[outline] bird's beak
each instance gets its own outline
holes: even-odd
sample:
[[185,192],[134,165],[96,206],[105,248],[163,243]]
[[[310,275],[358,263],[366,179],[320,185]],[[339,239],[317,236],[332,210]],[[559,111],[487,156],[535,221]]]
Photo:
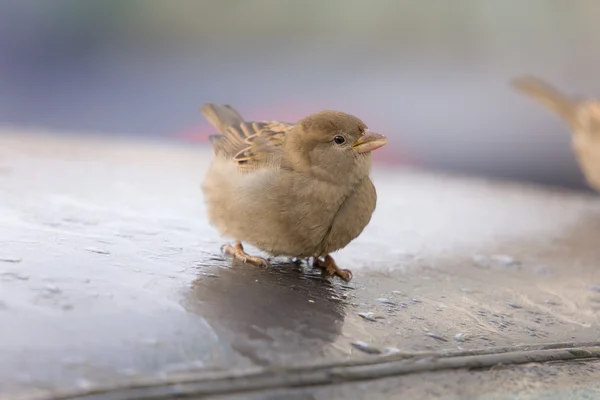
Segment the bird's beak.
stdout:
[[363,135],[359,137],[357,141],[353,144],[352,148],[359,153],[363,153],[370,152],[379,148],[383,146],[387,143],[387,138],[381,134],[368,130],[366,130]]

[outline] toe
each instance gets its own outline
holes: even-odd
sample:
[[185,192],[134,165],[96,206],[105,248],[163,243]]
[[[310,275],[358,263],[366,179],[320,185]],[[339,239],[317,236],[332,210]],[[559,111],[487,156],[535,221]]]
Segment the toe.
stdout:
[[262,258],[258,257],[252,257],[248,258],[248,262],[249,262],[256,265],[265,267],[268,266],[268,261]]
[[349,282],[353,277],[353,275],[351,271],[346,269],[339,269],[336,273],[340,278],[347,282]]
[[230,244],[223,244],[225,245],[221,246],[221,252],[226,255],[233,257],[237,256],[236,255],[236,253],[233,248]]

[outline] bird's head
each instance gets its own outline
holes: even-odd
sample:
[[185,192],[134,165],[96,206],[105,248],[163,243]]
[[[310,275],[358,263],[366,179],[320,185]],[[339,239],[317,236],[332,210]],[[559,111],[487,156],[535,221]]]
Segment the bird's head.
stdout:
[[306,117],[299,121],[286,140],[286,155],[293,154],[290,159],[297,169],[309,170],[316,177],[336,183],[342,183],[368,176],[371,162],[371,152],[383,146],[388,142],[386,137],[369,129],[360,119],[346,113],[335,111],[322,111]]

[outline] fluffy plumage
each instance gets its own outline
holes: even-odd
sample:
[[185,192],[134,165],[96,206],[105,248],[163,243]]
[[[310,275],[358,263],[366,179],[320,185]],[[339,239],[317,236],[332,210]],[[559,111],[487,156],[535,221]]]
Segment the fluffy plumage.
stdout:
[[207,104],[202,109],[203,114],[220,133],[211,137],[215,158],[207,173],[202,187],[206,201],[209,220],[221,234],[236,240],[235,245],[225,245],[226,252],[241,260],[266,265],[266,260],[245,254],[241,242],[249,243],[271,255],[301,258],[315,257],[315,265],[346,280],[351,278],[350,271],[338,269],[329,254],[344,247],[359,235],[369,222],[376,205],[376,191],[369,177],[372,151],[386,143],[385,137],[369,130],[362,121],[351,115],[335,111],[323,111],[309,116],[294,124],[275,121],[267,122],[246,122],[231,106]]

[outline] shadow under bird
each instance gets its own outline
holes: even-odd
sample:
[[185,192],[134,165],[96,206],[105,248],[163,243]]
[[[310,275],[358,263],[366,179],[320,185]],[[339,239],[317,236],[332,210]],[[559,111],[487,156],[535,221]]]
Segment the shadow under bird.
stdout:
[[202,187],[210,223],[224,236],[234,240],[233,244],[224,244],[223,252],[244,262],[259,265],[269,265],[266,259],[245,253],[242,243],[250,244],[272,256],[284,256],[294,258],[313,258],[315,267],[321,268],[325,274],[338,276],[348,282],[352,277],[351,271],[339,268],[330,254],[343,248],[360,235],[369,222],[376,206],[376,190],[370,178],[371,152],[387,144],[385,136],[370,130],[360,119],[346,113],[335,111],[323,111],[307,116],[294,124],[276,121],[262,122],[248,122],[231,106],[208,103],[200,111],[219,133],[210,136],[214,159],[206,174]]
[[511,84],[515,89],[539,102],[556,114],[567,124],[572,134],[571,144],[579,165],[590,187],[600,192],[600,102],[596,99],[578,99],[570,98],[560,92],[550,84],[538,78],[531,76],[522,76],[512,80]]

